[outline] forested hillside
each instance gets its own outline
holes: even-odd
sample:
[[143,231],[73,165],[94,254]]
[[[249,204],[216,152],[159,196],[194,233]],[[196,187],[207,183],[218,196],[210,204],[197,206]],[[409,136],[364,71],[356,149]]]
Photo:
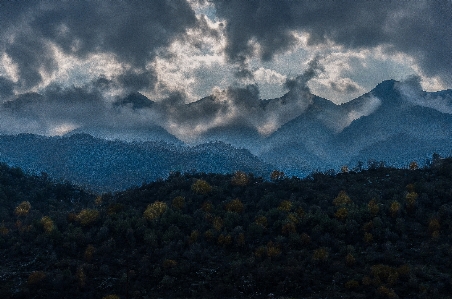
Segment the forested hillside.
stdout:
[[304,179],[285,177],[283,173],[274,171],[270,182],[243,172],[227,175],[174,173],[167,179],[120,192],[97,195],[89,194],[68,184],[55,184],[44,176],[30,177],[18,170],[2,165],[0,174],[1,194],[0,257],[0,297],[6,298],[214,298],[220,294],[225,298],[446,298],[452,291],[451,259],[452,245],[452,159],[437,159],[421,170],[413,163],[409,169],[388,168],[375,162],[367,170],[349,171],[345,168],[341,174],[314,173]]

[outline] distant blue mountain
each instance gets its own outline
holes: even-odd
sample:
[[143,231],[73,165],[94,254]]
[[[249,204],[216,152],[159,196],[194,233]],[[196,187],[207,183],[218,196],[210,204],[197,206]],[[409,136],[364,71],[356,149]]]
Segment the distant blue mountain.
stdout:
[[[46,137],[30,134],[0,135],[0,161],[34,172],[45,172],[57,179],[70,181],[97,191],[118,190],[166,177],[171,171],[192,172],[230,173],[239,170],[265,177],[274,169],[282,170],[288,175],[304,176],[316,170],[340,169],[343,164],[351,168],[359,162],[365,163],[370,160],[383,161],[390,165],[406,167],[412,160],[421,164],[435,152],[443,156],[452,156],[452,89],[436,92],[426,92],[402,82],[389,80],[381,83],[367,93],[345,104],[337,105],[326,99],[305,92],[300,95],[307,104],[297,110],[296,97],[293,93],[277,99],[264,100],[252,109],[263,109],[257,115],[266,115],[262,111],[279,107],[285,107],[287,121],[269,136],[263,136],[249,123],[224,124],[209,128],[199,136],[198,145],[188,146],[158,125],[141,125],[117,128],[110,121],[103,126],[80,127],[63,137]],[[150,110],[157,104],[136,92],[112,104],[113,108],[123,112]],[[26,106],[39,100],[39,95],[29,94],[3,104],[4,109],[29,116],[35,113]],[[214,110],[223,105],[211,97],[207,97],[198,102],[187,104],[187,113],[202,115],[205,110]]]
[[[429,100],[434,99],[436,105],[447,111],[452,105],[452,90],[432,93],[418,91],[416,100],[411,98],[400,91],[401,83],[393,80],[383,82],[371,91],[345,104],[336,105],[327,100],[315,97],[310,107],[295,119],[285,124],[265,140],[262,147],[262,152],[257,156],[269,163],[280,166],[291,174],[308,173],[314,170],[326,170],[330,168],[338,169],[343,165],[355,165],[358,161],[381,160],[393,165],[406,165],[413,160],[424,162],[427,157],[435,153],[447,156],[452,155],[452,115],[435,108]],[[336,128],[331,124],[337,124]]]
[[273,167],[264,163],[244,149],[238,149],[220,142],[205,144],[193,147],[182,146],[161,142],[138,142],[110,141],[93,137],[87,134],[78,134],[62,137],[46,137],[29,134],[20,134],[15,136],[0,135],[0,161],[19,167],[27,171],[37,173],[44,172],[58,180],[65,180],[98,191],[112,191],[124,189],[144,183],[167,177],[169,173],[177,171],[182,172],[232,173],[238,170],[254,173],[263,176],[268,176]]

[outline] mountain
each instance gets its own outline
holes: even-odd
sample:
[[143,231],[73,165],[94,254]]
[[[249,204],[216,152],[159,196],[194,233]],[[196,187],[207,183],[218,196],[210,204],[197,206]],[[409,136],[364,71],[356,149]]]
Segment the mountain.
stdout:
[[[119,99],[113,103],[113,110],[117,113],[113,115],[121,119],[117,124],[114,120],[107,121],[102,124],[95,123],[81,126],[65,134],[69,136],[76,134],[88,134],[98,138],[102,138],[110,140],[137,141],[161,141],[173,144],[181,145],[182,143],[178,138],[171,134],[159,125],[153,124],[147,119],[148,115],[142,116],[140,112],[147,113],[157,104],[145,96],[137,92],[130,94],[124,98]],[[144,120],[137,120],[137,116],[141,116]]]
[[261,176],[268,176],[273,167],[261,161],[247,150],[243,149],[238,149],[220,142],[205,144],[193,147],[176,145],[163,142],[126,142],[117,140],[113,141],[96,138],[87,134],[77,134],[61,137],[47,137],[29,134],[0,135],[0,161],[33,173],[46,172],[50,177],[60,180],[66,180],[72,183],[97,191],[110,191],[121,190],[166,177],[172,172],[193,172],[232,173],[238,170],[254,173]]
[[276,165],[290,175],[301,175],[306,174],[327,163],[330,156],[328,145],[334,137],[334,131],[325,120],[329,120],[325,115],[337,113],[335,104],[319,97],[315,97],[312,103],[304,113],[284,125],[266,139],[258,156],[269,163]]
[[276,165],[292,174],[298,175],[316,170],[338,169],[342,165],[350,164],[354,165],[357,161],[382,160],[394,165],[407,165],[411,160],[424,161],[426,157],[436,153],[449,156],[452,152],[452,114],[448,113],[452,100],[452,90],[433,93],[424,92],[397,81],[389,80],[381,83],[369,92],[345,104],[337,105],[325,99],[314,97],[312,103],[301,115],[285,124],[266,139],[258,156],[267,162]]
[[[436,152],[447,155],[450,154],[451,147],[449,147],[452,136],[452,114],[444,113],[432,108],[416,104],[408,98],[404,97],[399,88],[399,82],[393,81],[384,81],[369,93],[374,97],[378,98],[381,102],[378,108],[371,114],[354,121],[337,136],[335,146],[339,151],[348,152],[351,158],[366,149],[373,148],[372,152],[378,156],[391,156],[392,161],[401,160],[397,158],[400,154],[400,150],[407,152],[414,147],[424,149],[422,156]],[[392,141],[391,146],[399,148],[398,152],[389,152],[387,148],[389,141]],[[377,149],[383,153],[376,154]],[[433,144],[444,144],[438,147]],[[396,136],[404,136],[404,138],[396,138]],[[410,161],[403,161],[406,163]]]
[[65,136],[69,136],[81,134],[87,134],[97,138],[111,140],[120,140],[129,142],[138,141],[148,141],[163,142],[178,145],[184,144],[178,138],[171,134],[161,127],[156,125],[148,125],[145,127],[105,127],[83,126],[66,133]]
[[[339,105],[303,90],[297,94],[292,90],[280,98],[265,100],[249,97],[243,105],[251,110],[233,111],[238,107],[224,99],[211,96],[194,103],[177,105],[187,109],[173,113],[175,121],[184,120],[192,126],[202,119],[196,145],[188,146],[160,126],[147,123],[156,104],[137,92],[113,103],[110,114],[104,115],[101,123],[89,122],[61,137],[46,137],[30,134],[0,135],[0,161],[37,173],[43,171],[55,178],[65,180],[97,190],[118,190],[166,177],[171,172],[197,172],[230,173],[239,170],[266,177],[274,168],[283,171],[290,176],[305,176],[314,171],[338,170],[343,165],[354,166],[360,161],[365,163],[370,160],[383,161],[395,166],[405,166],[413,160],[421,164],[434,153],[446,156],[452,155],[452,89],[436,92],[424,92],[417,84],[389,80],[381,83],[367,93],[344,104]],[[46,120],[38,113],[43,113],[43,109],[29,109],[31,104],[36,108],[43,99],[37,94],[28,94],[1,105],[9,113],[23,114],[23,119],[34,116],[37,122]],[[262,126],[274,117],[274,124],[284,123],[278,128],[272,127],[269,135],[262,134]],[[99,107],[92,114],[103,111],[104,104],[96,106],[86,106],[86,112],[93,107]],[[230,113],[232,118],[222,122],[221,116]],[[72,110],[79,115],[84,111]]]
[[124,98],[116,101],[112,104],[116,107],[129,107],[135,110],[138,109],[149,108],[153,107],[155,103],[149,99],[145,96],[138,92],[136,92],[130,94]]

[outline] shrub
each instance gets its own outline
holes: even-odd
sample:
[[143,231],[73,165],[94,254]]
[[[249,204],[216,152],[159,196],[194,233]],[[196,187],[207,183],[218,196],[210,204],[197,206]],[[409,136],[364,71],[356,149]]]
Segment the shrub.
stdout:
[[76,215],[76,220],[83,226],[87,226],[93,223],[98,220],[99,216],[99,212],[97,210],[91,209],[83,209],[80,213]]
[[90,244],[90,246],[89,244],[85,250],[84,255],[84,259],[88,262],[90,262],[92,259],[93,255],[95,251],[95,250],[94,246]]
[[172,201],[172,206],[175,208],[180,210],[184,208],[185,206],[185,198],[182,196],[176,196]]
[[371,231],[374,227],[373,221],[372,220],[368,222],[367,222],[363,225],[363,229],[366,233],[367,232]]
[[355,289],[359,287],[359,282],[355,280],[350,280],[345,283],[345,287],[348,289]]
[[389,288],[388,288],[385,286],[380,286],[377,290],[377,292],[378,294],[387,298],[395,299],[400,297],[395,293],[393,289]]
[[372,216],[376,216],[377,215],[379,211],[379,207],[375,199],[371,199],[373,200],[370,200],[367,206],[368,208],[368,210]]
[[214,226],[215,230],[220,231],[222,229],[223,225],[223,220],[219,217],[215,217],[213,220],[213,228]]
[[9,229],[4,225],[4,221],[2,221],[2,225],[0,227],[0,235],[3,235],[4,236],[8,234],[9,233]]
[[197,230],[193,230],[190,235],[188,240],[189,244],[193,244],[193,243],[197,242],[199,235],[199,231]]
[[311,237],[306,233],[302,233],[301,236],[301,240],[303,245],[307,245],[311,243]]
[[249,179],[246,173],[245,173],[241,171],[237,171],[231,180],[231,184],[233,185],[240,186],[245,186],[249,183]]
[[208,241],[210,241],[214,240],[214,235],[215,237],[214,231],[211,229],[207,230],[204,234],[204,238]]
[[31,206],[30,202],[26,201],[24,201],[18,205],[15,209],[15,214],[18,216],[26,216],[29,212],[31,208]]
[[236,238],[237,246],[241,247],[245,245],[245,237],[244,233],[239,233],[239,234]]
[[267,227],[268,221],[266,217],[264,216],[258,216],[255,220],[255,222],[256,224],[261,226],[265,228]]
[[416,192],[412,191],[408,193],[405,198],[406,200],[407,208],[410,212],[411,211],[414,209],[418,195]]
[[287,219],[288,221],[293,223],[295,224],[299,222],[299,218],[298,220],[299,214],[297,213],[289,213],[287,217]]
[[86,275],[82,267],[79,267],[77,270],[76,277],[80,287],[85,287],[86,283]]
[[46,216],[45,216],[41,218],[40,223],[43,227],[46,233],[49,233],[53,231],[54,229],[54,223],[50,217]]
[[292,222],[288,222],[282,225],[282,234],[285,235],[289,235],[291,233],[296,233],[296,227],[294,223]]
[[345,259],[346,259],[346,265],[351,266],[353,266],[354,265],[356,261],[354,257],[351,253],[348,253]]
[[419,167],[416,161],[412,161],[411,163],[410,161],[409,168],[411,170],[415,170],[419,168]]
[[299,207],[301,208],[298,208],[296,211],[296,215],[297,213],[298,217],[303,218],[305,216],[305,212],[304,212],[303,208]]
[[213,205],[211,201],[207,201],[202,204],[201,209],[205,212],[212,212],[213,208]]
[[335,206],[349,204],[352,202],[350,198],[344,190],[341,190],[338,195],[333,201],[333,203]]
[[408,276],[411,271],[410,267],[408,266],[410,265],[405,264],[400,266],[399,266],[396,271],[397,271],[400,276]]
[[230,234],[226,235],[220,234],[220,236],[219,236],[217,241],[219,245],[221,245],[226,246],[231,244],[232,242],[232,238]]
[[256,257],[261,258],[265,256],[267,251],[266,247],[264,246],[259,246],[255,251],[255,253],[254,253]]
[[124,208],[123,205],[122,205],[118,203],[112,203],[114,204],[110,204],[107,209],[107,213],[108,215],[112,215],[117,213],[121,211]]
[[96,197],[94,202],[96,206],[98,206],[102,205],[103,201],[102,196],[100,195]]
[[162,266],[165,268],[172,268],[176,266],[177,265],[177,261],[170,259],[165,259],[163,262]]
[[244,207],[243,203],[237,198],[237,199],[232,200],[231,202],[227,203],[225,207],[227,211],[232,212],[240,213],[243,211]]
[[42,271],[33,271],[29,276],[27,280],[27,284],[30,285],[35,285],[39,283],[45,279],[46,278],[46,274]]
[[342,221],[343,220],[345,220],[348,214],[348,210],[344,207],[339,208],[336,212],[335,215],[336,218]]
[[400,203],[396,201],[393,201],[391,204],[389,211],[391,215],[393,218],[397,217],[398,214],[400,209]]
[[370,233],[366,232],[365,231],[363,239],[365,241],[363,242],[370,243],[373,241],[373,235]]
[[266,250],[267,251],[267,255],[269,258],[273,258],[279,256],[281,254],[281,250],[278,245],[277,247],[272,241],[268,242]]
[[149,204],[143,214],[143,215],[147,220],[152,221],[158,218],[166,211],[167,207],[166,203],[160,201],[156,201],[155,203]]
[[272,170],[270,177],[272,181],[276,181],[284,179],[285,175],[284,172],[276,170],[274,170],[273,172]]
[[430,220],[428,228],[430,232],[439,231],[440,227],[441,227],[438,219],[436,218],[434,218]]
[[292,202],[288,200],[283,200],[280,204],[278,208],[278,210],[284,211],[285,212],[289,212],[292,208]]
[[329,252],[324,248],[320,248],[315,250],[314,251],[312,259],[315,261],[322,262],[323,262],[327,260],[329,256]]
[[210,184],[204,180],[200,179],[199,179],[195,181],[191,187],[192,191],[193,191],[198,194],[202,194],[205,195],[211,192],[212,190],[212,188]]
[[374,277],[378,280],[382,282],[385,282],[390,284],[393,285],[398,281],[399,275],[398,270],[387,265],[382,264],[378,264],[371,267],[371,272]]

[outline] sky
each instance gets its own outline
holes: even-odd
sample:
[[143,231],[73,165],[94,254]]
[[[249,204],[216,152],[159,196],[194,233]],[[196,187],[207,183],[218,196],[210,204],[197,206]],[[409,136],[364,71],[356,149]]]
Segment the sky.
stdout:
[[[349,101],[369,91],[386,79],[406,80],[415,77],[424,91],[436,91],[452,88],[452,0],[413,0],[409,1],[377,0],[356,1],[334,0],[319,1],[269,0],[138,0],[44,1],[9,0],[0,2],[0,100],[3,104],[0,110],[0,133],[28,132],[49,135],[60,135],[81,127],[144,128],[158,125],[180,138],[188,140],[214,127],[237,123],[256,128],[261,134],[270,134],[283,124],[303,112],[309,104],[313,94],[326,98],[337,104]],[[126,105],[120,109],[113,103],[133,92],[139,92],[157,104],[141,110]],[[261,99],[279,98],[286,93],[294,95],[288,106],[274,104],[267,112],[257,111]],[[212,94],[215,101],[188,105]]]

